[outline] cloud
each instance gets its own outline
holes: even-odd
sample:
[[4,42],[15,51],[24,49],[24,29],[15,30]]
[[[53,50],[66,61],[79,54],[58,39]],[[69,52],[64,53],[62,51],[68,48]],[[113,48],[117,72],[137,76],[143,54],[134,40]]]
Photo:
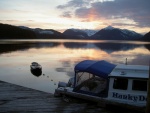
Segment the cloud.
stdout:
[[116,1],[99,2],[92,3],[90,8],[84,7],[79,8],[75,11],[75,15],[79,18],[87,18],[91,16],[92,15],[96,21],[97,20],[103,18],[110,19],[127,18],[135,21],[138,25],[143,27],[148,26],[150,26],[150,6],[149,8],[150,1],[148,0],[143,0],[145,1],[139,0],[114,0]]
[[70,18],[72,17],[72,15],[70,11],[69,11],[64,12],[61,16],[63,17]]
[[[122,18],[126,18],[129,20],[130,20],[129,24],[141,27],[149,27],[150,25],[150,10],[149,3],[150,5],[150,0],[70,0],[69,2],[63,5],[60,5],[56,8],[60,9],[67,10],[70,8],[75,9],[71,11],[73,12],[75,16],[83,21],[88,21],[86,22],[93,21],[97,21],[106,19],[110,20],[112,19],[117,21]],[[116,25],[114,24],[116,23],[117,26],[121,22],[114,22],[111,24]],[[129,23],[127,22],[128,21],[124,22],[122,20],[122,24],[126,24],[127,25]],[[65,18],[66,13],[63,13],[63,14]],[[70,17],[69,14],[68,17]],[[132,20],[133,23],[131,23]]]
[[113,0],[70,0],[70,1],[63,5],[60,5],[56,7],[59,9],[63,9],[72,7],[77,8],[84,7],[88,7],[92,4],[90,3],[99,2],[103,2],[101,3],[108,1],[115,1]]
[[63,9],[72,7],[77,8],[77,7],[81,7],[89,5],[89,2],[94,0],[70,0],[70,1],[63,5],[60,5],[56,7],[59,9]]

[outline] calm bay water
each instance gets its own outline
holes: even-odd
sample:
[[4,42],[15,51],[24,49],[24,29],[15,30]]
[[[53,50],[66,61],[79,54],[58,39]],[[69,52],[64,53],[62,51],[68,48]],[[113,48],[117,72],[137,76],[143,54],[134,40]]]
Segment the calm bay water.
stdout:
[[[128,64],[145,65],[149,65],[150,57],[150,43],[146,42],[133,42],[125,41],[127,42],[119,41],[100,41],[70,40],[1,40],[0,43],[0,80],[27,87],[51,93],[54,93],[55,88],[57,88],[58,82],[61,81],[67,82],[70,77],[74,76],[74,66],[80,61],[89,59],[92,60],[105,60],[117,64],[121,64],[125,63],[125,59],[128,58]],[[30,70],[30,66],[31,62],[38,62],[42,67],[42,75],[38,77],[32,74]]]

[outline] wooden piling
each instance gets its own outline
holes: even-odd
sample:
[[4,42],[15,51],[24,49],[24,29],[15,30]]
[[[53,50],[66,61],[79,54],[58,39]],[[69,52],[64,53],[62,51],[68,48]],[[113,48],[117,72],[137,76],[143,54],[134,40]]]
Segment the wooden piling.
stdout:
[[149,74],[148,83],[148,87],[147,100],[146,110],[145,113],[150,113],[150,62],[149,65]]

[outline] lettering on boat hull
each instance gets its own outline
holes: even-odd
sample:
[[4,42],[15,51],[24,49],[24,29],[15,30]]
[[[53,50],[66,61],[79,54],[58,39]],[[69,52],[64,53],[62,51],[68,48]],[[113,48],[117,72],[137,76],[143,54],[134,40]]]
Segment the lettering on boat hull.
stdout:
[[146,102],[147,98],[145,95],[136,95],[126,94],[122,94],[114,92],[112,94],[113,99],[114,98],[124,100],[135,102]]

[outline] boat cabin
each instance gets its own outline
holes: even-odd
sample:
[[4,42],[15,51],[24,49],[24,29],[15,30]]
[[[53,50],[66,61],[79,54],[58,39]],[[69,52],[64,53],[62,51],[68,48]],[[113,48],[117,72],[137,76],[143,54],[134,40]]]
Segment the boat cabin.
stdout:
[[138,106],[145,106],[146,104],[147,97],[148,83],[149,68],[148,66],[134,65],[117,65],[112,71],[109,75],[109,83],[108,100],[110,100],[115,101],[123,103],[132,104],[132,105],[134,104]]

